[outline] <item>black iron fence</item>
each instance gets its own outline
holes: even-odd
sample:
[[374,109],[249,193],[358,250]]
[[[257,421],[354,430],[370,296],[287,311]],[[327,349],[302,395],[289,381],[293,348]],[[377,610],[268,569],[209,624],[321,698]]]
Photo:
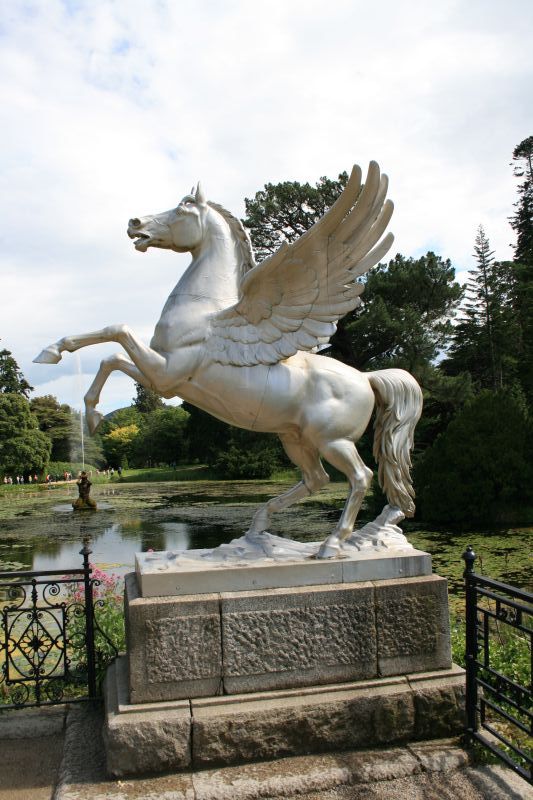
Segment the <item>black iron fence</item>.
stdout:
[[86,542],[80,552],[83,558],[82,568],[68,570],[0,572],[0,709],[48,705],[97,699],[99,690],[99,678],[107,661],[118,654],[116,647],[99,625],[95,607],[101,602],[94,596],[101,581],[93,576],[93,569],[89,562],[90,550]]
[[[532,784],[533,709],[531,677],[532,669],[533,607],[533,594],[474,573],[475,552],[469,546],[463,555],[466,566],[464,574],[466,597],[466,708],[468,737],[490,751]],[[504,664],[494,658],[498,646],[508,654]],[[516,677],[517,672],[523,676],[519,683]],[[513,668],[520,665],[520,670]]]

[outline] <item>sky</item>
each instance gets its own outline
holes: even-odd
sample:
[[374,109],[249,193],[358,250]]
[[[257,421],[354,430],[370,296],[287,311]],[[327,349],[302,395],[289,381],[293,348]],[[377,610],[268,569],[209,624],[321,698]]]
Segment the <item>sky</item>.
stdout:
[[[66,335],[98,329],[112,323],[127,323],[147,343],[166,299],[191,257],[162,250],[135,251],[126,234],[127,219],[173,208],[199,179],[208,197],[244,217],[244,201],[269,182],[318,180],[376,159],[389,177],[395,211],[390,227],[396,238],[391,252],[416,257],[431,249],[452,262],[461,280],[473,265],[472,251],[477,228],[482,224],[498,259],[511,258],[514,235],[508,223],[517,194],[510,163],[514,147],[533,132],[532,0],[366,0],[218,0],[6,0],[0,8],[0,347],[10,349],[37,395],[51,394],[77,408],[103,357],[121,348],[117,344],[95,346],[65,356],[58,366],[31,363],[43,347]],[[104,413],[131,403],[135,384],[121,373],[110,376],[99,406]]]

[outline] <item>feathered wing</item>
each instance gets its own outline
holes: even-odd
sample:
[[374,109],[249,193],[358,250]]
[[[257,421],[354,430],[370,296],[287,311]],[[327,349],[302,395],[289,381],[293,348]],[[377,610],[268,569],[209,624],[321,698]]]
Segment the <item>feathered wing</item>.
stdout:
[[208,337],[210,357],[219,363],[246,366],[277,363],[301,350],[308,351],[327,342],[336,330],[336,322],[359,305],[363,285],[356,280],[385,256],[394,239],[390,233],[381,239],[392,214],[393,203],[385,199],[388,186],[387,175],[381,175],[377,162],[371,162],[364,186],[361,192],[361,169],[356,165],[343,192],[327,213],[308,231],[294,243],[282,245],[278,251],[245,274],[241,282],[238,303],[212,316]]

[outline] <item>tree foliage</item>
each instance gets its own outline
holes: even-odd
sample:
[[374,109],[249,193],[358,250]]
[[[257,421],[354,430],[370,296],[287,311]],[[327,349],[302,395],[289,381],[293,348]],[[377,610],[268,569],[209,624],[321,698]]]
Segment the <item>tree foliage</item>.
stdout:
[[248,478],[268,478],[277,467],[288,463],[280,442],[275,436],[232,427],[190,404],[184,402],[183,407],[189,414],[187,430],[190,458],[209,465],[216,473],[229,479]]
[[3,474],[26,474],[43,470],[49,460],[51,449],[51,442],[47,435],[39,430],[38,420],[31,412],[29,403],[22,393],[0,393],[0,469]]
[[475,238],[474,254],[476,267],[469,271],[470,278],[466,285],[466,296],[461,319],[454,330],[448,357],[442,367],[451,375],[466,371],[470,373],[477,388],[489,388],[493,390],[514,384],[516,377],[519,355],[520,333],[514,306],[514,296],[516,280],[513,263],[495,261],[489,242],[481,225]]
[[[105,460],[102,447],[102,442],[100,433],[90,436],[84,415],[82,420],[79,412],[71,408],[70,413],[69,456],[68,460],[73,463],[80,463],[84,460],[87,463],[96,465],[100,467],[104,465]],[[82,424],[83,426],[83,443],[82,440]]]
[[522,264],[533,266],[533,136],[529,136],[516,146],[513,152],[513,161],[515,162],[514,175],[523,179],[518,188],[519,199],[515,204],[516,211],[511,220],[511,224],[517,235],[517,240],[515,248],[515,261]]
[[429,252],[418,259],[406,258],[398,254],[388,265],[380,264],[368,273],[360,308],[351,313],[331,341],[331,354],[363,371],[398,365],[418,375],[446,345],[452,331],[451,320],[461,295],[461,288],[455,281],[455,271],[449,261]]
[[328,209],[335,201],[348,181],[348,174],[344,172],[339,175],[337,181],[323,176],[313,187],[310,183],[284,182],[276,184],[266,183],[263,190],[258,191],[252,199],[245,198],[246,217],[242,222],[248,228],[258,261],[262,260],[276,251],[283,242],[293,242],[309,229]]
[[132,458],[139,466],[144,465],[170,464],[183,463],[188,459],[188,442],[186,434],[188,414],[182,407],[164,406],[146,415],[142,424],[138,435],[133,443],[132,452]]
[[70,447],[72,423],[71,410],[67,404],[60,404],[55,396],[49,395],[31,398],[30,405],[31,411],[37,418],[40,430],[44,432],[50,438],[52,446],[51,457],[52,461],[68,461],[70,457]]
[[415,477],[421,513],[424,520],[436,523],[457,523],[463,525],[496,525],[517,520],[520,508],[533,503],[531,492],[533,472],[529,456],[533,442],[533,428],[522,397],[503,391],[493,392],[485,390],[465,406],[426,452],[418,464]]
[[158,393],[151,389],[149,389],[136,382],[136,396],[133,402],[133,406],[142,414],[147,414],[151,412],[164,407],[163,401]]
[[123,467],[131,462],[133,446],[139,434],[139,426],[133,422],[132,424],[121,426],[118,425],[107,432],[102,438],[103,446],[106,462],[110,466],[114,468]]
[[33,387],[27,382],[19,368],[17,363],[10,351],[3,348],[0,352],[0,393],[11,393],[20,394],[27,398],[30,392],[33,391]]
[[515,205],[516,211],[511,220],[511,224],[517,235],[514,268],[515,277],[514,298],[514,307],[519,330],[520,371],[521,383],[531,404],[533,400],[533,165],[533,136],[529,136],[518,145],[513,152],[514,170],[515,177],[524,178],[518,187],[518,200]]

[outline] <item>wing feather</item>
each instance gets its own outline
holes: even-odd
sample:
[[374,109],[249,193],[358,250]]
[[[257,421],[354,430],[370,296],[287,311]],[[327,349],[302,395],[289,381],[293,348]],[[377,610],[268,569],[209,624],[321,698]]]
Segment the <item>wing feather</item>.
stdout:
[[361,190],[361,169],[355,165],[344,191],[325,215],[293,244],[284,243],[274,254],[247,272],[239,285],[239,299],[236,304],[213,315],[208,336],[210,357],[219,363],[249,366],[256,364],[274,364],[301,350],[309,351],[328,342],[335,331],[337,320],[358,306],[364,285],[357,279],[384,257],[394,238],[390,232],[382,238],[393,212],[393,203],[386,199],[388,180],[381,172],[376,162],[371,162],[364,185]]

